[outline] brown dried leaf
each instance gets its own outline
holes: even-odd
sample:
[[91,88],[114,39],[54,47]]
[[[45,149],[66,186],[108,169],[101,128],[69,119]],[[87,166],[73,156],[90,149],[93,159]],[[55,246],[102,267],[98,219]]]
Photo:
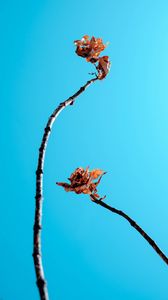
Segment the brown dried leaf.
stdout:
[[109,57],[107,56],[102,56],[104,57],[100,57],[98,62],[98,66],[96,68],[98,71],[98,78],[101,80],[105,78],[109,72],[110,70],[110,64]]

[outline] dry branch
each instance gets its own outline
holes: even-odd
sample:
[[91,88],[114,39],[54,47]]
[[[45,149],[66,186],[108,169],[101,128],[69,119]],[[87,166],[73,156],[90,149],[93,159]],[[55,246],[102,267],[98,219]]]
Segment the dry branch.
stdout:
[[168,258],[161,250],[154,241],[139,225],[131,218],[125,213],[124,212],[113,207],[112,207],[104,202],[100,200],[97,200],[93,195],[92,197],[93,201],[97,204],[111,211],[112,212],[121,216],[128,221],[133,228],[140,233],[145,240],[151,245],[154,250],[161,258],[167,265],[168,263]]
[[41,143],[39,150],[38,162],[37,166],[36,175],[36,194],[35,198],[36,200],[35,213],[34,226],[33,249],[33,255],[36,277],[37,281],[36,281],[38,288],[41,300],[47,300],[49,299],[47,287],[45,278],[44,273],[42,261],[41,244],[41,240],[42,218],[42,214],[43,192],[43,174],[45,154],[48,141],[51,131],[54,122],[62,110],[66,107],[73,104],[78,96],[85,91],[87,87],[97,80],[99,79],[96,77],[86,82],[86,84],[79,89],[76,93],[63,102],[59,104],[59,105],[53,112],[49,118],[45,128]]

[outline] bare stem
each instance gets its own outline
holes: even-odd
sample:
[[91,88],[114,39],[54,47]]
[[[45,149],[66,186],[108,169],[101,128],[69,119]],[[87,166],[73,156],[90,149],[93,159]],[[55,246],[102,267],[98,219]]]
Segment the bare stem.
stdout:
[[124,212],[113,207],[112,207],[104,202],[100,200],[98,200],[93,196],[92,195],[93,202],[94,202],[99,205],[111,211],[112,212],[121,216],[129,222],[132,227],[140,233],[147,242],[151,245],[154,250],[161,258],[168,266],[168,258],[161,250],[154,241],[139,225],[131,218],[125,213]]
[[63,102],[59,104],[59,105],[53,112],[49,118],[45,128],[41,143],[39,150],[38,162],[37,166],[36,175],[36,194],[35,198],[36,200],[35,213],[34,226],[33,249],[33,255],[36,277],[37,281],[36,281],[38,288],[41,300],[47,300],[49,299],[47,287],[45,278],[44,273],[42,261],[41,244],[42,214],[43,192],[43,174],[45,155],[47,145],[53,124],[56,119],[62,110],[66,107],[73,104],[78,96],[85,91],[87,87],[95,81],[99,79],[96,77],[86,82],[86,84],[79,89],[76,93]]

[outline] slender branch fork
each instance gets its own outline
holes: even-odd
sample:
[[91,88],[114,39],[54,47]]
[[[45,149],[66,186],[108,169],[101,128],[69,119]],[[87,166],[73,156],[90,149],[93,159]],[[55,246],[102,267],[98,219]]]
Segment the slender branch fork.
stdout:
[[91,196],[94,202],[99,205],[111,211],[111,212],[119,215],[128,221],[133,228],[139,232],[142,236],[152,247],[155,251],[168,266],[168,258],[161,250],[154,241],[139,225],[131,218],[125,213],[124,212],[113,207],[100,200],[98,200],[93,196]]
[[45,154],[48,141],[51,131],[54,122],[63,109],[68,106],[73,104],[77,97],[86,90],[86,88],[99,78],[96,77],[86,82],[86,84],[79,89],[76,93],[63,102],[59,104],[59,105],[53,112],[49,118],[45,128],[41,143],[39,150],[38,162],[36,172],[36,193],[35,200],[36,198],[35,213],[34,225],[33,248],[33,254],[34,264],[36,276],[37,281],[36,281],[40,296],[40,300],[47,300],[49,299],[47,287],[45,278],[44,273],[42,261],[41,242],[42,217],[43,190],[43,174]]

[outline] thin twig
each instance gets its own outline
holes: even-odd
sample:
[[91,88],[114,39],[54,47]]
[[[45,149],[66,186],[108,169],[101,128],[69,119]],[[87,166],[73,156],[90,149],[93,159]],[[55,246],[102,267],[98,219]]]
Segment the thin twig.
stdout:
[[111,211],[112,212],[121,216],[129,222],[131,226],[137,230],[143,237],[152,247],[155,251],[161,258],[167,265],[168,263],[168,258],[161,250],[154,241],[139,225],[131,218],[125,213],[124,212],[113,207],[112,207],[104,202],[100,200],[98,200],[92,195],[91,197],[95,203]]
[[35,212],[34,227],[33,250],[33,255],[37,284],[41,300],[47,300],[49,299],[47,287],[45,278],[44,273],[42,261],[41,245],[42,213],[43,191],[43,173],[45,154],[48,141],[51,131],[54,122],[62,110],[66,107],[73,104],[78,96],[85,91],[87,87],[97,80],[99,79],[96,77],[86,82],[86,84],[79,89],[76,93],[63,102],[59,104],[59,105],[53,112],[49,118],[45,128],[41,143],[39,150],[39,154],[37,167],[36,174],[36,195],[35,197],[36,201]]

